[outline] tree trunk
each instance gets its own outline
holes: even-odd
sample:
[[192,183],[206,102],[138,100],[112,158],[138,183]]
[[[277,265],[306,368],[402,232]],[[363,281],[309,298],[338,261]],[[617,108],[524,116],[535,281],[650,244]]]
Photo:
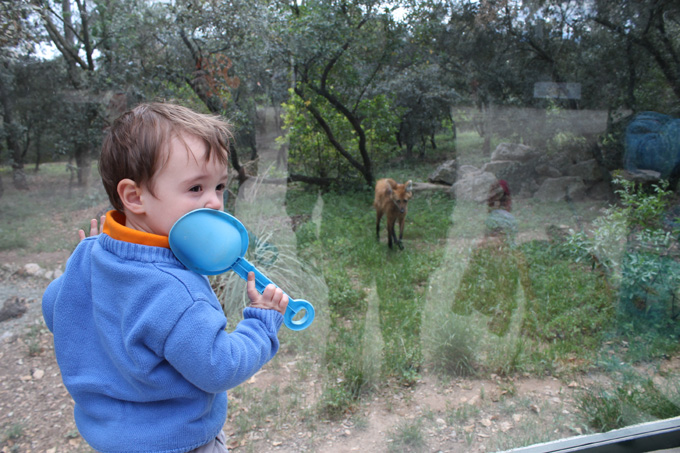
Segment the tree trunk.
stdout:
[[77,185],[84,188],[88,187],[91,173],[91,157],[89,144],[77,144],[74,154],[77,168]]
[[22,167],[13,168],[13,183],[14,187],[18,190],[29,190],[29,186],[27,180],[25,172],[22,165]]
[[[9,76],[4,71],[0,75],[0,103],[2,104],[4,129],[6,134],[6,143],[11,157],[13,173],[13,184],[17,190],[27,190],[29,189],[25,174],[23,170],[23,153],[20,145],[19,134],[20,126],[14,120],[14,116],[12,96],[9,91]],[[8,70],[6,62],[3,69]]]
[[39,132],[37,132],[36,139],[36,154],[35,167],[34,171],[37,173],[39,171],[39,167],[41,159],[42,151],[42,134]]

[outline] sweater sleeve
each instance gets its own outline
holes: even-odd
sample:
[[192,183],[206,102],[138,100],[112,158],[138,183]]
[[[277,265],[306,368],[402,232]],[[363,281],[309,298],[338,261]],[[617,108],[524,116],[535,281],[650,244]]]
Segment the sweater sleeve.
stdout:
[[250,308],[244,309],[244,319],[231,334],[225,331],[226,319],[222,312],[206,301],[198,300],[187,309],[176,323],[165,344],[164,353],[166,358],[185,378],[204,391],[212,393],[218,393],[234,387],[248,379],[277,353],[279,346],[277,334],[283,319],[281,314],[273,310]]
[[[82,267],[87,268],[89,261],[89,254],[90,250],[98,237],[92,236],[81,241],[76,248],[67,262],[65,273],[50,283],[43,294],[42,303],[42,314],[48,329],[53,332],[54,327],[55,309],[55,305],[64,284],[67,272],[84,277],[86,275]],[[86,282],[83,282],[84,286],[86,286]]]
[[52,281],[48,286],[43,295],[42,302],[42,312],[46,325],[51,332],[53,332],[54,322],[54,307],[57,295],[61,287],[62,279],[61,277]]

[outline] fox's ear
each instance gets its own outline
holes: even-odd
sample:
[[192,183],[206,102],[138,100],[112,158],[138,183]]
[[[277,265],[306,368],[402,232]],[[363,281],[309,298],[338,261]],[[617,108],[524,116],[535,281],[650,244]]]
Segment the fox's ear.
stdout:
[[410,180],[408,180],[405,185],[406,185],[406,191],[408,192],[412,192],[412,181]]

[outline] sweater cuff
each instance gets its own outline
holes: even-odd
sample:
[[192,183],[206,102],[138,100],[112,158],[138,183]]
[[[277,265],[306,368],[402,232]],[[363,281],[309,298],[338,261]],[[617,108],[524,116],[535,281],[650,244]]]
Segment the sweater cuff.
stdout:
[[266,326],[269,329],[275,333],[279,330],[283,322],[283,315],[277,311],[272,309],[265,309],[250,307],[246,307],[243,312],[244,319],[253,318],[261,320]]

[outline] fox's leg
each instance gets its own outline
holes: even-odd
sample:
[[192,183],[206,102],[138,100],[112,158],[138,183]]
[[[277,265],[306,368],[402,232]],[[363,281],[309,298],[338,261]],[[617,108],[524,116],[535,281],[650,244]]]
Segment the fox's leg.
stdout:
[[403,248],[404,248],[402,243],[404,228],[404,217],[401,217],[399,221],[399,228],[400,232],[398,241],[396,241],[400,249],[403,250]]
[[380,235],[380,227],[381,219],[383,214],[379,211],[377,211],[376,230],[376,240],[379,241]]
[[388,246],[391,250],[393,246],[393,242],[396,242],[395,227],[394,222],[389,222],[388,220],[388,229],[387,227],[388,233]]

